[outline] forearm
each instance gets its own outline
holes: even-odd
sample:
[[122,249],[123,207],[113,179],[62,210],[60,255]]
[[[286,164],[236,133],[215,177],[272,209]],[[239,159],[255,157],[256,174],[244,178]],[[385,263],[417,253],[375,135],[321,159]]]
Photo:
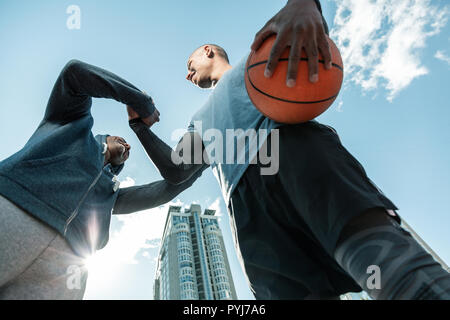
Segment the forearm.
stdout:
[[145,185],[126,188],[121,189],[113,210],[113,214],[117,215],[120,214],[128,214],[157,207],[162,205],[174,199],[175,197],[188,188],[200,177],[206,166],[203,170],[199,170],[186,181],[180,184],[175,185],[170,183],[166,180],[162,180]]
[[155,109],[152,99],[130,83],[116,75],[103,69],[75,60],[71,60],[63,69],[55,84],[48,104],[45,118],[48,120],[70,120],[88,112],[91,106],[91,98],[106,98],[115,100],[131,107],[142,117],[145,118],[151,115]]
[[[130,126],[139,139],[145,150],[164,178],[170,182],[176,184],[186,181],[204,166],[209,166],[203,163],[197,163],[199,164],[184,161],[184,158],[178,154],[158,137],[139,119],[134,119],[129,122]],[[190,159],[193,160],[194,156]],[[192,150],[188,150],[189,153]]]

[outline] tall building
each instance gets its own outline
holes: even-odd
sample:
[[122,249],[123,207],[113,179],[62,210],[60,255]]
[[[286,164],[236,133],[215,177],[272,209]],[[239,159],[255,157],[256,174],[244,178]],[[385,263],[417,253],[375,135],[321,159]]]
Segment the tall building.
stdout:
[[207,209],[201,215],[201,207],[193,203],[188,210],[178,206],[170,206],[166,221],[158,259],[154,288],[154,300],[233,300],[237,298],[221,231],[218,224],[218,218],[214,215],[216,211]]

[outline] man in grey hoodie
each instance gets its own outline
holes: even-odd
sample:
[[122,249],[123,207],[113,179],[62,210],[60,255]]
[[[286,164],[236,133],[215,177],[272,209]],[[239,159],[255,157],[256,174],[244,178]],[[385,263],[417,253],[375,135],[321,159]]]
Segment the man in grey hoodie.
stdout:
[[120,189],[117,177],[129,155],[130,147],[122,137],[104,135],[92,136],[93,119],[90,111],[93,97],[113,99],[130,106],[142,117],[148,127],[159,121],[159,113],[150,97],[125,80],[105,70],[73,59],[64,67],[55,84],[48,103],[44,118],[35,132],[23,148],[12,156],[0,162],[0,299],[82,299],[86,285],[87,271],[84,265],[85,258],[108,243],[111,214],[126,214],[162,205],[190,186],[192,181],[181,185],[173,185],[164,180],[140,186]]

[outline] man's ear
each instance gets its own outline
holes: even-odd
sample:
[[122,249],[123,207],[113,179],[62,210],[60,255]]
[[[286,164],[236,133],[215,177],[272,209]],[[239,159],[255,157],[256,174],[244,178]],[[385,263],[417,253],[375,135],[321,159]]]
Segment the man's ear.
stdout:
[[108,149],[109,149],[111,142],[112,137],[111,136],[107,136],[106,139],[106,143],[108,147]]
[[109,135],[106,139],[106,143],[104,143],[103,148],[103,152],[105,159],[105,164],[108,163],[109,163],[111,155],[109,150],[110,146],[109,145],[110,139]]
[[204,48],[206,56],[209,58],[213,58],[214,57],[214,53],[212,47],[208,45],[207,44]]

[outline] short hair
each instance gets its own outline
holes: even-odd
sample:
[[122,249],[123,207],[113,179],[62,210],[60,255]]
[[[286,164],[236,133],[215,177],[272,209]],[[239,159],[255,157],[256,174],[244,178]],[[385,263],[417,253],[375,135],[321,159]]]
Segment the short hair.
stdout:
[[204,44],[195,50],[194,52],[204,47],[205,46],[209,46],[213,47],[218,55],[222,58],[228,63],[229,63],[229,58],[227,53],[224,48],[218,45],[214,44]]

